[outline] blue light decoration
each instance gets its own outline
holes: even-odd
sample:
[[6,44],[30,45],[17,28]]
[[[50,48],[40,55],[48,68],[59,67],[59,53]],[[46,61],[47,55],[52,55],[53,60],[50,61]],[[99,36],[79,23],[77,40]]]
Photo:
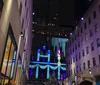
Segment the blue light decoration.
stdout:
[[44,47],[41,49],[46,50],[46,46],[42,46]]
[[[66,71],[66,64],[62,63],[61,63],[60,59],[61,61],[61,57],[60,48],[58,48],[58,61],[59,62],[55,63],[50,62],[50,50],[48,50],[48,54],[46,55],[40,55],[40,51],[41,53],[40,49],[38,49],[37,54],[37,61],[35,62],[32,61],[30,62],[34,64],[32,65],[30,65],[29,68],[36,68],[36,75],[35,75],[37,79],[39,75],[39,69],[45,69],[43,70],[47,69],[47,79],[51,78],[50,77],[50,70],[51,68],[54,72],[54,70],[58,70],[58,80],[62,79],[60,78],[61,76],[61,70],[64,71]],[[40,62],[40,57],[45,58],[47,58],[47,62]]]
[[31,68],[30,72],[30,76],[31,78],[34,74],[34,73]]

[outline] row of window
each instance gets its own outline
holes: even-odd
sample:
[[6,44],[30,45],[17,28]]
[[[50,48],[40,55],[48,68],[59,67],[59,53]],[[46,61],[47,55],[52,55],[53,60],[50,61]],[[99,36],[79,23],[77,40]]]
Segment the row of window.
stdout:
[[[74,53],[80,46],[80,42],[77,42],[79,43],[74,45],[76,46],[71,49],[70,50],[69,56],[70,54],[71,56],[73,52]],[[100,47],[100,38],[98,38],[96,39],[97,47]],[[92,41],[91,46],[91,51],[95,50],[94,49],[94,45]],[[86,49],[86,53],[89,54],[89,47],[87,45]],[[83,56],[85,56],[84,53],[84,49],[82,52]],[[82,45],[84,43],[82,40]]]
[[[82,56],[84,57],[87,53],[88,55],[90,51],[89,50],[89,46],[87,46],[86,49],[86,54],[83,48],[82,53],[82,55],[80,51],[77,56],[77,53],[75,57],[73,57],[73,61],[73,62],[77,61],[76,62],[80,59],[81,59],[81,55]],[[97,41],[97,47],[100,47],[100,38],[97,38],[96,43]],[[94,43],[92,41],[91,46],[91,51],[94,51]],[[70,65],[72,61],[72,60],[70,61],[69,59],[68,65]]]
[[[82,71],[82,67],[84,71],[85,69],[86,71],[86,63],[84,61],[83,66],[83,68],[80,64],[78,68],[78,66],[76,66],[76,73],[75,71],[75,67],[74,70],[74,74]],[[93,66],[96,66],[96,61],[95,57],[93,58],[92,59]],[[68,71],[67,70],[67,74],[68,76],[72,75],[72,69]],[[88,60],[87,63],[87,67],[90,68],[91,67],[90,60]],[[100,65],[100,55],[98,56],[99,62]]]
[[[77,39],[75,38],[80,36],[80,34],[81,32],[82,34],[83,32],[83,28],[81,28],[80,31],[80,33],[79,34],[79,32],[78,30],[77,35],[74,35],[76,36],[72,38],[72,42],[75,42],[73,41]],[[93,18],[94,20],[97,16],[97,15],[96,11],[93,11]],[[96,23],[94,26],[95,28],[95,32],[99,31],[98,30],[98,27]],[[91,22],[91,17],[89,17],[88,19],[88,23],[90,26]],[[87,23],[85,22],[84,22],[84,27],[85,31],[87,27]],[[100,4],[98,7],[100,13]],[[91,31],[91,30],[90,29],[90,31]],[[71,43],[70,42],[70,44],[71,44]]]

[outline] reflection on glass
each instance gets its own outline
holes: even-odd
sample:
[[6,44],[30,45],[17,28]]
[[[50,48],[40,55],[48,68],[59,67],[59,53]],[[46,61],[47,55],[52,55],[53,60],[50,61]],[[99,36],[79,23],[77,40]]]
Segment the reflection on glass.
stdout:
[[12,43],[11,47],[9,59],[8,64],[7,70],[7,74],[5,75],[9,76],[11,72],[12,62],[12,61],[14,54],[14,45]]
[[8,85],[8,79],[5,79],[4,84],[4,85]]
[[12,67],[10,77],[12,78],[14,70],[15,61],[16,57],[16,51],[15,49],[14,54],[13,60],[14,59],[12,62]]
[[9,54],[11,43],[11,39],[9,35],[8,38],[5,51],[4,56],[3,64],[2,67],[1,71],[4,75],[6,71],[6,69],[7,63]]

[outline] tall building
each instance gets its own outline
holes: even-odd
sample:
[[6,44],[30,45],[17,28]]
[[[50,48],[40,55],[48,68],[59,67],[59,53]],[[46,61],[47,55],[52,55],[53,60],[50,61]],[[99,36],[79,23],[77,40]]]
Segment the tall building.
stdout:
[[69,79],[76,83],[78,83],[83,80],[87,79],[91,81],[95,81],[97,84],[100,80],[100,51],[99,53],[100,49],[100,31],[99,26],[100,28],[100,21],[99,23],[100,17],[100,0],[95,0],[93,3],[81,19],[78,23],[78,25],[76,27],[75,31],[72,33],[70,41],[68,45],[67,46],[68,51],[67,54],[68,55],[67,58],[67,75]]
[[[16,85],[20,85],[21,76],[17,76],[17,75],[21,75],[23,74],[22,69],[23,67],[24,72],[24,76],[25,74],[27,79],[28,78],[28,74],[27,76],[28,70],[28,64],[30,61],[31,50],[32,26],[32,0],[10,0],[4,1],[6,0],[1,0],[0,3],[0,49],[0,81],[1,85],[10,84],[10,83],[14,84],[15,83]],[[24,82],[23,79],[22,81]],[[23,85],[25,85],[24,83]]]

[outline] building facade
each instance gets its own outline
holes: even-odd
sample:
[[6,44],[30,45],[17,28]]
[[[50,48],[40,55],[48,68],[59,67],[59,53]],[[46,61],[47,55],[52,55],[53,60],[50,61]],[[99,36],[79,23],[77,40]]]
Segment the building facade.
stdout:
[[99,0],[95,0],[93,3],[84,15],[80,20],[77,25],[75,31],[72,33],[70,41],[67,47],[68,52],[67,53],[68,57],[67,55],[67,74],[68,78],[74,82],[78,83],[84,79],[88,78],[86,77],[88,76],[91,81],[96,81],[96,82],[100,81],[100,31],[99,26],[100,28],[100,21],[99,23],[100,17],[100,2]]
[[[31,0],[28,2],[26,2],[27,7],[26,5],[26,8],[25,8],[20,4],[19,3],[23,2],[24,5],[27,0],[22,0],[23,1],[15,0],[10,0],[4,1],[6,0],[1,0],[0,3],[0,49],[1,47],[0,52],[0,81],[1,85],[10,84],[8,85],[12,84],[21,85],[19,84],[20,76],[16,76],[17,74],[20,75],[22,71],[22,59],[23,59],[25,64],[24,67],[25,65],[25,74],[27,74],[28,68],[26,71],[26,63],[29,63],[29,60],[31,52],[30,50],[31,46],[31,40],[32,24],[31,26],[32,20],[31,21],[32,16],[32,12],[31,14],[32,8],[32,4]],[[23,53],[26,53],[28,58],[24,58],[24,60],[23,57]],[[23,23],[26,25],[23,25],[22,20],[23,22],[23,17],[27,22]],[[27,14],[27,20],[24,14]],[[25,12],[27,11],[23,9],[26,9],[29,11]],[[25,28],[25,32],[24,30]]]

